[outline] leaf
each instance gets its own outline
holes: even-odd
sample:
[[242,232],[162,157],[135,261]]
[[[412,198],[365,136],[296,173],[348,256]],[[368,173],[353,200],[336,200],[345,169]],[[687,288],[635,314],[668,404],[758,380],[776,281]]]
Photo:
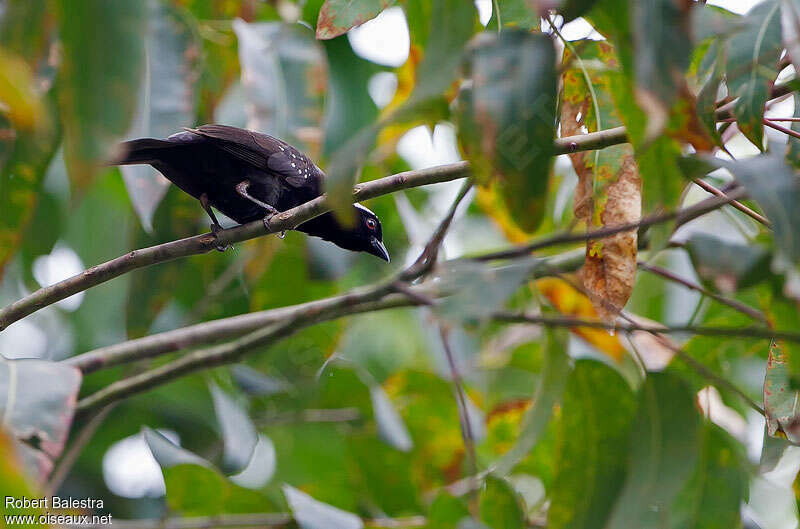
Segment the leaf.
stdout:
[[[158,0],[147,0],[146,4],[148,21],[144,42],[144,79],[139,88],[137,109],[130,129],[126,135],[130,138],[150,137],[161,138],[169,136],[182,126],[191,126],[194,120],[196,65],[200,45],[197,41],[192,27],[183,12]],[[151,233],[153,216],[169,185],[169,181],[149,165],[133,165],[120,167],[133,206],[145,230]]]
[[624,483],[628,456],[626,446],[636,410],[635,396],[628,385],[618,373],[604,364],[590,360],[579,360],[568,377],[564,394],[559,440],[556,449],[556,477],[550,495],[551,504],[548,513],[548,528],[602,528]]
[[268,133],[280,138],[297,147],[315,160],[321,153],[321,129],[324,111],[324,96],[328,88],[328,69],[324,49],[307,28],[298,24],[293,25],[277,22],[249,23],[237,18],[232,25],[237,36],[239,59],[242,69],[241,79],[246,101],[247,128]]
[[179,447],[159,433],[144,427],[143,434],[151,452],[162,469],[167,493],[167,502],[170,508],[181,512],[185,515],[216,515],[233,512],[264,512],[272,502],[258,492],[238,486],[231,482],[207,461],[192,453]]
[[781,0],[781,18],[782,40],[788,56],[794,66],[795,71],[800,71],[800,0]]
[[486,479],[480,494],[480,519],[493,529],[523,529],[526,525],[525,517],[521,499],[510,484],[504,479],[489,475]]
[[703,528],[714,529],[725,529],[741,526],[740,507],[746,499],[749,482],[746,459],[738,442],[714,424],[706,422],[703,429],[703,449],[694,475],[669,512],[670,521],[669,527],[677,529]]
[[445,491],[439,493],[431,504],[427,519],[429,526],[441,529],[456,529],[456,525],[463,519],[469,516],[469,511],[463,501],[451,495]]
[[[17,503],[6,504],[5,498],[13,498],[19,500],[26,498],[35,498],[34,488],[29,481],[23,465],[23,461],[18,452],[19,445],[4,431],[0,428],[0,452],[3,456],[0,460],[0,496],[4,500],[0,507],[0,511],[4,516],[13,515],[29,515],[37,516],[42,513],[41,506],[33,507],[16,507]],[[44,524],[35,524],[34,527],[48,527]]]
[[226,393],[213,383],[210,388],[216,416],[222,433],[224,447],[222,469],[229,473],[236,473],[246,468],[251,459],[258,440],[258,435],[253,424],[246,411]]
[[45,118],[43,105],[39,95],[35,88],[33,73],[27,63],[20,57],[0,47],[0,100],[2,112],[9,120],[15,129],[29,131],[37,128]]
[[413,448],[413,442],[407,429],[401,417],[381,386],[377,385],[370,385],[370,396],[376,421],[381,438],[400,451],[407,452]]
[[144,61],[144,44],[141,38],[145,28],[146,6],[144,2],[132,2],[125,0],[59,0],[59,10],[63,60],[59,76],[60,107],[65,131],[65,157],[73,189],[82,191],[90,184],[101,165],[109,156],[116,143],[128,130],[135,111],[139,84],[142,77]]
[[0,11],[0,45],[10,51],[25,59],[31,68],[37,68],[47,52],[51,35],[47,26],[48,18],[47,0],[10,0],[4,2],[2,11]]
[[483,320],[491,316],[532,274],[537,264],[537,260],[523,260],[512,264],[496,267],[491,267],[481,263],[464,261],[451,263],[443,269],[441,277],[443,292],[452,292],[437,305],[436,310],[440,315],[453,319]]
[[770,345],[763,390],[767,432],[771,436],[777,436],[780,432],[792,443],[800,442],[800,410],[797,405],[800,400],[800,392],[793,390],[787,365],[787,358],[783,345],[778,342],[773,341]]
[[[586,295],[562,279],[558,278],[543,278],[536,281],[536,288],[560,314],[583,319],[598,319],[598,314],[594,305]],[[619,363],[627,353],[622,345],[618,336],[613,336],[603,329],[579,328],[570,328],[570,332],[578,336]]]
[[49,165],[60,143],[61,133],[56,123],[51,126],[29,132],[25,131],[18,131],[6,157],[0,157],[0,202],[3,206],[0,210],[0,279],[4,267],[14,255],[22,241],[26,228],[33,218],[42,185]]
[[650,373],[639,392],[638,409],[630,439],[628,476],[605,527],[611,529],[636,527],[645,529],[661,527],[661,514],[670,508],[677,496],[692,476],[700,452],[701,430],[700,418],[697,413],[693,395],[687,385],[675,375],[668,373]]
[[[444,104],[442,94],[451,84],[457,72],[461,59],[463,47],[472,35],[475,27],[476,11],[473,3],[468,0],[433,0],[426,51],[417,71],[417,82],[413,91],[407,100],[382,119],[350,135],[348,140],[332,155],[327,170],[326,188],[332,208],[339,219],[346,223],[352,222],[352,188],[360,168],[382,129],[392,123],[413,121],[421,117],[436,119],[441,115]],[[331,62],[331,69],[335,71],[335,65]]]
[[41,480],[45,479],[52,468],[53,462],[63,451],[68,435],[74,412],[82,376],[80,371],[76,368],[52,362],[31,359],[7,360],[0,356],[0,425],[22,442],[30,444],[30,450],[36,459],[43,463],[36,473]]
[[[641,182],[630,145],[619,145],[592,152],[580,152],[569,155],[579,180],[576,186],[574,205],[575,216],[586,224],[587,229],[634,222],[641,217]],[[619,66],[611,44],[594,41],[578,41],[572,45],[576,53],[565,51],[564,62],[571,65],[563,74],[563,100],[561,116],[561,136],[581,134],[584,126],[590,133],[622,125],[610,94],[612,80],[609,71]],[[581,279],[598,314],[605,319],[613,319],[628,301],[633,289],[637,267],[637,232],[632,231],[614,235],[601,240],[587,241],[585,262],[581,272]]]
[[354,514],[334,507],[316,500],[307,494],[286,484],[282,487],[284,494],[296,521],[301,529],[361,529],[364,525],[360,518]]
[[778,153],[757,156],[733,162],[713,161],[731,171],[735,177],[745,188],[750,196],[758,203],[766,217],[773,222],[774,239],[778,249],[773,264],[773,269],[778,272],[789,270],[800,261],[800,232],[796,228],[800,222],[800,211],[796,206],[800,200],[800,185],[795,174]]
[[497,2],[492,5],[492,14],[490,19],[486,26],[487,28],[506,27],[514,27],[531,31],[535,31],[540,29],[542,23],[541,18],[535,10],[533,5],[526,0],[505,0],[502,2]]
[[686,0],[656,0],[640,1],[632,0],[630,4],[631,8],[637,101],[648,116],[647,137],[652,139],[660,133],[666,125],[669,110],[685,83],[685,74],[689,64],[692,47],[691,37],[689,33],[689,13],[693,2]]
[[553,413],[553,408],[561,399],[570,366],[567,351],[567,343],[568,335],[564,329],[558,329],[546,328],[543,348],[545,352],[545,363],[542,369],[541,377],[532,399],[533,405],[526,412],[522,422],[522,429],[519,437],[511,448],[501,458],[494,466],[494,474],[501,476],[507,475],[531,450],[537,443],[544,433]]
[[276,453],[274,445],[268,437],[259,434],[257,443],[253,451],[253,455],[245,468],[237,474],[230,476],[230,480],[234,483],[242,487],[253,489],[259,489],[266,485],[273,476],[276,469]]
[[694,233],[685,243],[685,247],[689,254],[696,272],[700,278],[722,292],[729,293],[752,286],[765,278],[769,273],[770,253],[757,244],[739,244],[730,242],[711,235],[700,233]]
[[386,8],[393,4],[395,0],[326,0],[319,13],[316,28],[316,39],[331,39],[345,33],[354,27],[358,26],[372,19]]
[[592,8],[596,0],[562,0],[561,5],[558,9],[559,13],[563,16],[565,23],[582,16]]
[[236,364],[231,369],[234,380],[241,389],[249,395],[260,396],[267,396],[287,392],[290,388],[288,383],[281,379],[268,376],[244,364]]
[[729,95],[738,99],[733,109],[740,131],[757,147],[763,151],[763,121],[764,106],[769,96],[769,88],[777,75],[776,66],[783,48],[781,37],[780,0],[766,0],[751,8],[743,21],[746,25],[743,30],[733,36],[728,42],[726,72]]
[[542,219],[552,158],[552,144],[555,134],[556,83],[555,54],[552,39],[542,34],[533,34],[519,30],[508,30],[498,34],[482,34],[475,41],[466,60],[468,75],[472,80],[472,86],[459,93],[458,111],[459,140],[466,156],[470,160],[475,177],[484,185],[494,178],[515,222],[525,230],[534,230]]

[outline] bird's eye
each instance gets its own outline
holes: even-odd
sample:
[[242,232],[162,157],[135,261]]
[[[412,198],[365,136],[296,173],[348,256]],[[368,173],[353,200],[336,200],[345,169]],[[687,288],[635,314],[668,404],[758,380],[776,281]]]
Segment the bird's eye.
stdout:
[[375,220],[370,218],[366,220],[366,226],[371,230],[375,230],[376,228],[376,222]]

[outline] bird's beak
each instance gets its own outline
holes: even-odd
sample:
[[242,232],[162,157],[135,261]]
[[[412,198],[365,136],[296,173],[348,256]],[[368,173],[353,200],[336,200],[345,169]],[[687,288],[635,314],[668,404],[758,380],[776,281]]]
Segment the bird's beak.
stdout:
[[390,257],[388,251],[382,241],[381,241],[374,237],[372,237],[371,242],[371,246],[370,253],[386,261],[387,263],[390,262]]

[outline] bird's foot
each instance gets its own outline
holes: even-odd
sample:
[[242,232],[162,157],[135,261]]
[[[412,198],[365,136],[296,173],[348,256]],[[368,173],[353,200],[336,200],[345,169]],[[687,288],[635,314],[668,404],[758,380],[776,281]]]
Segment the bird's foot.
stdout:
[[[263,217],[263,222],[266,228],[271,231],[273,229],[270,224],[270,219],[279,213],[276,208],[272,208],[264,218]],[[286,234],[286,230],[283,230],[276,234],[279,239],[284,239]]]
[[[210,224],[210,229],[212,233],[216,238],[218,233],[224,229],[217,223]],[[225,252],[232,245],[221,244],[223,243],[219,243],[214,247],[220,252]]]

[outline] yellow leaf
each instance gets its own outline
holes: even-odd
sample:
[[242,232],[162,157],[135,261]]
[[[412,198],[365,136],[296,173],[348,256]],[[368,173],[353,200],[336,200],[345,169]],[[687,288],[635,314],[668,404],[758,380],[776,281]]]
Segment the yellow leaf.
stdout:
[[[599,319],[597,311],[589,298],[564,280],[556,278],[543,278],[536,281],[536,286],[539,291],[561,314],[587,320],[595,320]],[[604,329],[574,327],[569,331],[580,337],[616,361],[621,361],[626,351],[616,335],[612,335]]]

